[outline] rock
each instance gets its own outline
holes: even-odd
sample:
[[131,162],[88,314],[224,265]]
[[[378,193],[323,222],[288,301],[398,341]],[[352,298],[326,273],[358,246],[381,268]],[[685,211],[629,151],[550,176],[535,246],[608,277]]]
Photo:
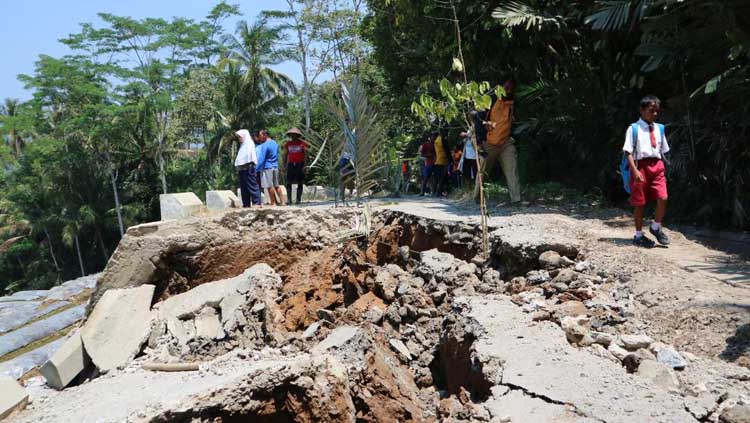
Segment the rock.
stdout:
[[575,268],[574,266],[575,271],[579,272],[583,272],[587,270],[591,267],[588,261],[583,261],[575,264]]
[[592,331],[590,334],[596,344],[600,344],[606,348],[613,342],[615,338],[614,335],[602,332]]
[[206,191],[206,205],[209,211],[215,212],[217,211],[221,211],[233,208],[242,208],[241,200],[238,198],[236,194],[228,190],[222,191]]
[[719,423],[750,423],[750,405],[745,404],[741,405],[737,405],[728,408],[723,411],[719,418]]
[[578,316],[581,315],[589,315],[589,310],[583,303],[579,301],[568,301],[563,303],[552,306],[552,311],[558,318]]
[[648,360],[652,361],[656,359],[650,351],[643,349],[641,349],[633,353],[626,355],[622,362],[629,374],[630,373],[635,373],[638,369],[641,363]]
[[195,317],[196,336],[200,338],[218,340],[222,339],[226,336],[215,308],[206,306],[201,311],[199,315]]
[[393,350],[397,352],[400,358],[405,361],[409,361],[412,359],[412,355],[407,347],[401,340],[397,339],[389,339],[389,343]]
[[22,409],[27,405],[29,398],[28,392],[13,379],[9,377],[0,376],[0,421],[13,413]]
[[143,285],[137,288],[125,289],[113,289],[106,292],[99,301],[80,332],[85,349],[100,372],[104,373],[127,365],[140,351],[142,346],[149,336],[151,325],[150,307],[155,287],[151,285]]
[[637,374],[647,380],[648,380],[658,387],[667,391],[679,389],[679,381],[671,368],[661,363],[651,360],[643,360],[638,368]]
[[317,332],[320,329],[321,325],[320,321],[317,321],[309,326],[303,333],[302,336],[303,339],[309,339],[313,337]]
[[551,281],[554,284],[561,283],[567,285],[574,281],[578,278],[578,274],[574,270],[565,268],[561,270]]
[[546,251],[540,255],[538,259],[540,267],[548,269],[556,268],[561,266],[561,258],[560,254],[555,251]]
[[616,344],[617,343],[612,342],[607,349],[609,353],[610,353],[619,360],[623,361],[629,353],[628,351],[621,347]]
[[537,285],[548,282],[552,280],[552,278],[546,270],[535,270],[527,273],[526,278],[529,284],[533,285]]
[[331,349],[336,349],[341,347],[348,343],[351,340],[362,333],[359,328],[352,326],[340,326],[332,331],[328,336],[328,337],[311,349],[311,352],[316,353],[321,353]]
[[509,294],[518,294],[526,290],[527,284],[525,277],[514,277],[510,282],[508,286],[507,290]]
[[187,193],[159,194],[161,220],[165,220],[182,219],[195,216],[199,216],[205,213],[205,207],[199,198],[192,192]]
[[653,341],[653,339],[646,335],[622,335],[617,338],[617,343],[624,348],[629,351],[636,351],[640,349],[647,349]]
[[583,316],[579,316],[577,317],[564,317],[560,320],[561,326],[565,333],[567,338],[570,343],[577,344],[583,340],[584,336],[588,333],[588,329],[583,326],[588,320]]
[[335,312],[325,309],[318,309],[317,312],[318,317],[323,320],[333,323],[335,320]]
[[91,361],[84,349],[80,334],[81,333],[77,331],[65,341],[62,345],[39,370],[46,380],[48,386],[58,390],[62,390],[77,376],[91,365]]
[[538,322],[539,321],[545,321],[550,320],[552,319],[552,315],[548,312],[544,311],[537,311],[533,313],[532,312],[531,317],[532,321]]
[[657,351],[656,360],[661,363],[665,364],[676,370],[683,370],[687,366],[687,362],[675,349],[671,347],[666,347],[668,348],[663,348]]

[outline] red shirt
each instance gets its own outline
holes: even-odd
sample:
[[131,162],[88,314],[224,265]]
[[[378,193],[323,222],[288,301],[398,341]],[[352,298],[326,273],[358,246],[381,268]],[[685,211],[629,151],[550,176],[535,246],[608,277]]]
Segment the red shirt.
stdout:
[[433,143],[428,141],[422,145],[422,155],[425,159],[426,165],[431,166],[435,164],[435,149]]
[[306,142],[301,140],[291,140],[286,143],[285,147],[287,155],[287,163],[305,163],[305,153],[308,146]]

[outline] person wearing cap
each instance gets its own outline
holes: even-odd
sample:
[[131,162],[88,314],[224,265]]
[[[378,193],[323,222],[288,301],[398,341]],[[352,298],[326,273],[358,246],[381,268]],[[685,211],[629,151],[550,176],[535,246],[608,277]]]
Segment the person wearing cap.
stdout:
[[285,142],[285,150],[286,153],[284,157],[286,172],[286,180],[287,204],[292,205],[292,184],[297,184],[296,199],[296,204],[300,204],[302,196],[306,170],[305,164],[306,158],[306,151],[310,145],[304,140],[303,135],[299,129],[295,127],[288,130],[285,134],[291,138]]
[[240,145],[235,161],[235,166],[238,172],[243,207],[250,207],[253,205],[261,206],[261,199],[257,179],[256,169],[257,163],[257,158],[255,144],[249,132],[244,129],[234,132],[235,138]]

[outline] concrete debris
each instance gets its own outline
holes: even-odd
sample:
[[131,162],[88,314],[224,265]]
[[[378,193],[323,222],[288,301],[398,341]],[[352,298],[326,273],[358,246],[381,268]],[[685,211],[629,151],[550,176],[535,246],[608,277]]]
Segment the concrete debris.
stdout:
[[676,370],[683,370],[687,366],[687,362],[674,348],[670,346],[665,347],[660,349],[657,352],[656,358],[658,362],[665,364]]
[[673,370],[666,365],[653,360],[643,360],[638,368],[637,374],[650,382],[656,386],[666,391],[674,391],[678,389],[680,385],[680,383]]
[[412,355],[407,347],[401,340],[397,339],[390,339],[389,342],[394,351],[396,351],[401,359],[408,361],[412,359]]
[[0,376],[0,420],[4,419],[14,413],[24,408],[28,402],[29,396],[27,392],[14,379],[4,376]]
[[25,353],[8,361],[0,363],[0,376],[7,376],[15,379],[19,379],[26,374],[46,362],[52,354],[58,350],[65,341],[65,338],[60,338],[33,350]]
[[137,288],[114,290],[107,291],[88,318],[81,331],[81,337],[85,349],[100,372],[105,373],[125,366],[139,353],[150,332],[151,322],[150,308],[155,286],[145,285]]
[[184,219],[190,217],[201,216],[206,212],[206,208],[198,197],[193,192],[188,193],[159,194],[161,220],[165,220]]
[[616,339],[617,344],[622,347],[629,351],[636,351],[640,349],[648,349],[651,343],[653,343],[653,339],[646,335],[622,335]]
[[750,423],[750,405],[746,404],[741,405],[737,405],[726,409],[721,413],[719,420],[720,423]]
[[238,198],[236,194],[228,190],[222,191],[206,191],[206,205],[209,211],[214,212],[222,211],[233,208],[242,208],[241,200]]
[[66,339],[61,346],[39,370],[42,375],[46,380],[47,385],[55,389],[60,390],[64,389],[77,376],[91,365],[91,361],[83,346],[80,333],[77,330],[73,335]]

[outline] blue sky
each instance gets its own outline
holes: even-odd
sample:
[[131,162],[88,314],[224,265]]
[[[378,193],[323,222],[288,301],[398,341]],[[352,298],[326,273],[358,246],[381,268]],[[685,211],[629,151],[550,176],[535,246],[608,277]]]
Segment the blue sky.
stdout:
[[[0,67],[0,102],[3,98],[10,97],[25,100],[32,96],[17,79],[18,74],[31,74],[34,70],[34,64],[40,54],[58,57],[71,52],[57,40],[80,30],[79,23],[86,22],[99,23],[97,13],[104,12],[137,18],[152,17],[170,18],[176,16],[191,18],[198,20],[204,17],[219,0],[1,0],[3,13],[0,28],[0,38],[3,46]],[[285,0],[229,0],[229,4],[239,4],[243,15],[241,19],[253,20],[261,10],[284,9],[286,5]],[[275,68],[296,80],[301,81],[301,73],[296,63],[283,63]],[[233,32],[237,19],[232,19],[225,23],[228,30]]]

